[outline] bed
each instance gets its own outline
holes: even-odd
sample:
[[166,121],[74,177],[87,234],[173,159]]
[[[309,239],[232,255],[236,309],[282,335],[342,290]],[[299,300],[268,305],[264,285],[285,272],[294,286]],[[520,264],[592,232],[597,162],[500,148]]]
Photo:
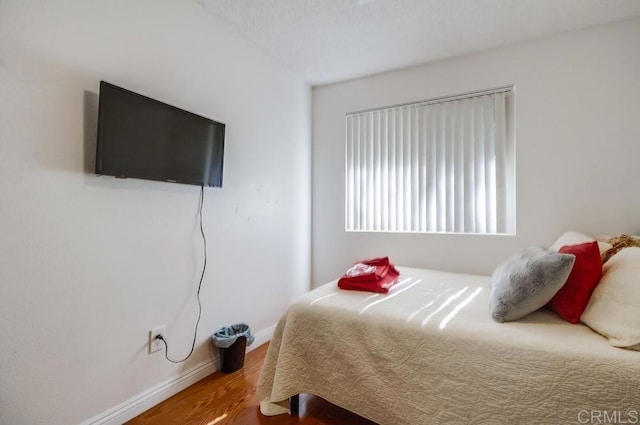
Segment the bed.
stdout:
[[400,267],[400,280],[387,295],[337,289],[335,281],[315,289],[291,306],[276,327],[257,388],[262,414],[273,415],[288,413],[290,398],[302,393],[310,393],[382,425],[419,424],[568,424],[593,423],[594,417],[614,419],[619,423],[638,423],[640,407],[640,352],[611,347],[606,339],[581,324],[570,324],[544,308],[516,322],[495,323],[489,313],[490,277]]

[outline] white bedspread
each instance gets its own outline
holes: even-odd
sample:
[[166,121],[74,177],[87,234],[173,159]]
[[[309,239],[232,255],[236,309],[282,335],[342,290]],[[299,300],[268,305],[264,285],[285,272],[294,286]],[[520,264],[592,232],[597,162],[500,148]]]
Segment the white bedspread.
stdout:
[[585,326],[568,324],[549,311],[539,311],[517,322],[495,323],[489,313],[489,277],[458,274],[400,267],[401,281],[387,295],[339,290],[334,281],[312,291],[291,306],[276,328],[257,389],[263,415],[288,413],[288,398],[298,393],[311,393],[381,424],[397,425],[440,424],[548,424],[552,425],[590,423],[593,413],[630,420],[640,415],[640,353],[612,347],[601,337]]

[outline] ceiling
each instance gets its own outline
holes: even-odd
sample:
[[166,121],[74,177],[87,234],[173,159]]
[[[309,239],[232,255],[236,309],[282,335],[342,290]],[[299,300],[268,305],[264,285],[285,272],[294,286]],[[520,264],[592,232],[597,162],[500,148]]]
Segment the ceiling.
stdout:
[[442,59],[588,27],[640,17],[640,0],[198,0],[205,10],[231,25],[242,35],[265,49],[273,56],[293,69],[302,73],[311,85],[321,85]]

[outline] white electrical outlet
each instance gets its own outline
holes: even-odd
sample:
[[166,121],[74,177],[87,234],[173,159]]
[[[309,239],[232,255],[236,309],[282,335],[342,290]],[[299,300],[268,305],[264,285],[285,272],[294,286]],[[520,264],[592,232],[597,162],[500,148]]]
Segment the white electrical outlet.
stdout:
[[149,354],[162,350],[164,346],[164,344],[162,340],[155,338],[159,335],[165,336],[165,326],[159,326],[152,328],[149,332],[149,341],[148,345],[149,349]]

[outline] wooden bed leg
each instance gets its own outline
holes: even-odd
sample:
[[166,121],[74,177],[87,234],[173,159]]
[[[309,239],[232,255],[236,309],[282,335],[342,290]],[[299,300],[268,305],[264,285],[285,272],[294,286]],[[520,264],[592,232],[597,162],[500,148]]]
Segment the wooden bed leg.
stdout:
[[296,394],[290,398],[290,415],[293,416],[298,416],[299,414],[299,394]]

